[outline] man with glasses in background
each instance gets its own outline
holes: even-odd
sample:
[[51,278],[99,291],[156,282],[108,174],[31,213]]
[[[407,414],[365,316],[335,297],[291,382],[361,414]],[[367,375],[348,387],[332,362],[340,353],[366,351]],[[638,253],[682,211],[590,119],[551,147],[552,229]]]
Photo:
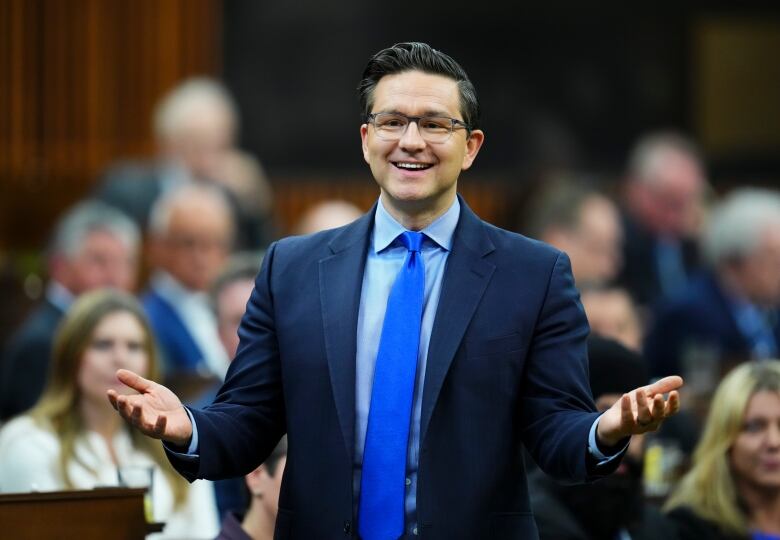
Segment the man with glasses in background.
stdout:
[[276,538],[373,540],[422,537],[428,539],[537,538],[537,531],[530,510],[521,447],[525,445],[546,473],[572,481],[584,481],[614,471],[631,435],[653,430],[678,408],[679,377],[671,377],[625,395],[601,417],[595,411],[589,389],[585,341],[588,330],[566,255],[550,247],[480,221],[456,193],[459,173],[471,167],[484,141],[475,91],[465,72],[452,58],[422,43],[402,43],[381,51],[370,59],[359,87],[365,122],[360,128],[363,154],[380,188],[380,199],[367,215],[344,227],[308,236],[284,239],[269,247],[239,331],[242,343],[214,405],[202,410],[185,410],[170,390],[123,370],[117,376],[139,395],[108,395],[121,414],[145,433],[164,440],[173,465],[188,479],[245,474],[262,461],[286,432],[289,446],[276,526]]

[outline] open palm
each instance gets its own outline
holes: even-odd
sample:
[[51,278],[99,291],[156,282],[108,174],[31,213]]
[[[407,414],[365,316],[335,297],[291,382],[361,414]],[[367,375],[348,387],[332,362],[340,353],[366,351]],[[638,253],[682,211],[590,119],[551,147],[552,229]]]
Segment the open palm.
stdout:
[[128,395],[119,394],[111,388],[107,392],[108,398],[113,407],[128,421],[146,435],[164,440],[183,447],[188,444],[192,434],[192,426],[188,415],[178,397],[166,387],[144,378],[129,370],[119,369],[116,377],[124,384],[139,393]]

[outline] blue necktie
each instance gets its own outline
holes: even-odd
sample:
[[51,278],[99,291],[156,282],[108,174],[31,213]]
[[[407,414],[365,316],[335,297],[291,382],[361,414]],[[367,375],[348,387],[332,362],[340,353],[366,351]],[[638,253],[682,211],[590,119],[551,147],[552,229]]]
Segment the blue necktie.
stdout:
[[363,458],[359,512],[359,532],[362,540],[396,540],[403,534],[406,463],[411,414],[421,327],[425,275],[421,253],[422,233],[406,231],[398,237],[409,251],[389,295],[375,367]]

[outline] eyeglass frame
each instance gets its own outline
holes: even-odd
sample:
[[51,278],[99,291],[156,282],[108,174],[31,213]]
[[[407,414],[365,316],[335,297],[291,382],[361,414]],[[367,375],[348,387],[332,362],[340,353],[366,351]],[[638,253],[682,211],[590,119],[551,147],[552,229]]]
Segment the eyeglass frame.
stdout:
[[419,121],[426,118],[437,118],[450,120],[451,124],[448,137],[444,140],[431,143],[432,142],[425,140],[430,144],[439,144],[449,141],[457,126],[461,127],[467,131],[467,138],[471,135],[472,129],[467,123],[457,119],[441,115],[412,116],[397,112],[378,112],[376,113],[367,113],[365,117],[365,123],[373,125],[375,130],[377,130],[375,121],[377,115],[391,115],[405,118],[407,123],[403,131],[397,139],[382,139],[387,141],[399,140],[404,136],[409,126],[412,122],[417,123],[419,131]]

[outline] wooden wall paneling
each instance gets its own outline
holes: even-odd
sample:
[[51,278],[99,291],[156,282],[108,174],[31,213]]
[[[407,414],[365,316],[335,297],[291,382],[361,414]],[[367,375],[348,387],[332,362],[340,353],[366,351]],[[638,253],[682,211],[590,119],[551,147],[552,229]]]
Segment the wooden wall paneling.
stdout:
[[220,48],[218,44],[221,4],[216,0],[146,0],[124,1],[102,0],[6,0],[0,3],[0,121],[0,249],[34,249],[42,244],[59,213],[90,190],[101,170],[116,159],[149,155],[154,149],[150,117],[156,100],[182,78],[197,74],[212,74],[218,71]]

